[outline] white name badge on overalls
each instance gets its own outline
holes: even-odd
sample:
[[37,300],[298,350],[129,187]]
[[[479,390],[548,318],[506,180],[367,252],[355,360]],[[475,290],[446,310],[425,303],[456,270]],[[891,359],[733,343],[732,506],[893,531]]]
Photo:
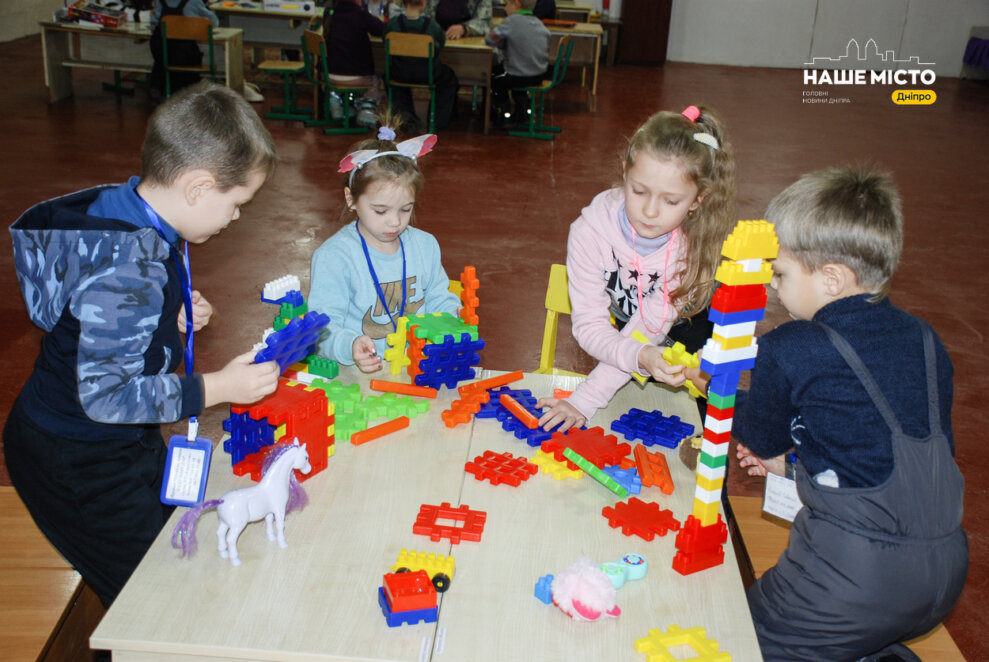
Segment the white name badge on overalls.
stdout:
[[165,504],[192,507],[202,502],[204,498],[213,447],[211,440],[195,436],[199,425],[190,424],[189,436],[173,435],[169,442],[160,496],[161,502]]
[[772,515],[792,522],[803,505],[797,492],[795,480],[772,473],[767,473],[763,510]]

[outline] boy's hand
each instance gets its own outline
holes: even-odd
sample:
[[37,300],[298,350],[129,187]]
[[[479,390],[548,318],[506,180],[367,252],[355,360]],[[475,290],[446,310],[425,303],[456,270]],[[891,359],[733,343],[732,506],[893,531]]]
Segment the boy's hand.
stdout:
[[[208,324],[213,313],[213,308],[209,302],[204,298],[198,290],[193,290],[192,297],[193,330],[198,331]],[[186,311],[184,303],[180,308],[177,320],[180,333],[186,333]]]
[[770,473],[785,476],[785,454],[773,458],[765,459],[761,459],[752,453],[752,451],[742,444],[737,444],[737,448],[736,455],[739,461],[740,466],[744,469],[749,476],[764,476]]
[[650,375],[656,380],[674,387],[681,387],[687,378],[683,373],[683,366],[672,366],[662,357],[663,349],[655,345],[646,345],[640,351],[638,357],[640,372]]
[[456,40],[467,36],[467,30],[463,24],[455,24],[446,29],[446,38],[449,40]]
[[543,429],[548,431],[558,424],[560,425],[556,432],[563,432],[573,427],[580,427],[586,422],[586,418],[573,406],[566,399],[546,398],[540,398],[536,404],[537,408],[551,407],[540,418],[538,423]]
[[353,344],[353,355],[354,361],[361,371],[365,373],[375,372],[381,369],[383,366],[381,357],[377,355],[377,350],[374,342],[369,336],[364,335],[357,338]]
[[220,371],[203,375],[205,408],[220,403],[250,404],[257,401],[276,390],[280,371],[278,363],[271,361],[259,364],[254,363],[256,351],[252,350],[233,359]]

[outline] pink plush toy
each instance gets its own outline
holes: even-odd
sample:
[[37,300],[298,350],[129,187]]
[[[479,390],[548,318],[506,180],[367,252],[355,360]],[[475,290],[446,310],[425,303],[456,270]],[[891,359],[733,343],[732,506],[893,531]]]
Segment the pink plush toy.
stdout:
[[551,586],[553,603],[575,620],[584,621],[596,621],[603,617],[618,617],[621,612],[616,603],[616,590],[607,576],[599,566],[584,556],[554,577]]

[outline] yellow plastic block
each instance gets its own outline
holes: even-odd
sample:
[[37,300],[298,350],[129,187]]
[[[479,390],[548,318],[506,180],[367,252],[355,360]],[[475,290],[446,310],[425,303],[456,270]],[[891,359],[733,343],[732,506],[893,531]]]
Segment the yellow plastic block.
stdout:
[[722,250],[723,255],[733,260],[762,259],[775,259],[779,249],[779,243],[772,223],[764,220],[743,220],[738,222],[735,228],[725,241]]
[[421,551],[401,549],[395,564],[389,569],[394,572],[401,568],[406,568],[413,573],[424,569],[431,578],[440,573],[445,574],[449,579],[453,578],[455,570],[455,558],[451,556]]
[[697,480],[697,485],[702,488],[709,491],[722,490],[724,482],[724,477],[717,479],[711,479],[699,474],[696,476]]
[[277,441],[283,438],[286,432],[287,424],[283,424],[276,428],[273,435],[275,440]]
[[336,444],[329,444],[327,453],[328,459],[333,457],[335,454],[336,448]]
[[726,338],[716,333],[712,334],[712,336],[720,345],[723,349],[727,350],[747,347],[751,346],[754,336],[750,335]]
[[[689,368],[697,368],[700,364],[700,360],[696,353],[687,353],[684,344],[676,341],[672,347],[668,347],[664,350],[663,355],[664,360],[671,365],[680,365]],[[695,398],[704,397],[703,393],[689,378],[684,384],[688,390],[688,393]]]
[[335,424],[331,425],[327,428],[327,436],[332,438],[335,434]]
[[298,362],[290,365],[287,369],[289,371],[302,372],[304,373],[309,372],[309,368],[308,364],[302,362]]
[[[651,341],[643,334],[638,329],[628,336],[644,344],[651,344]],[[640,384],[644,385],[649,378],[637,372],[631,374],[631,376],[637,380]]]
[[[650,629],[647,636],[634,641],[634,645],[637,652],[646,654],[645,662],[675,662],[679,660],[687,659],[693,662],[730,662],[732,658],[730,654],[724,651],[719,651],[719,645],[716,640],[707,638],[705,630],[699,626],[683,630],[678,625],[672,624],[665,633],[657,629]],[[679,646],[689,646],[696,655],[688,657],[675,656],[668,650]]]
[[771,281],[773,273],[772,267],[769,262],[763,261],[758,271],[746,272],[740,263],[730,260],[723,260],[717,270],[715,276],[716,280],[726,285],[734,286],[739,285],[767,284]]
[[717,500],[711,503],[706,503],[695,498],[692,513],[695,518],[700,521],[701,526],[709,526],[717,523],[720,501]]
[[573,470],[569,469],[565,461],[558,461],[550,454],[537,450],[533,456],[528,460],[539,467],[542,473],[551,474],[554,479],[559,480],[563,480],[569,478],[580,479],[585,473],[578,468]]
[[391,374],[396,375],[400,374],[403,367],[411,365],[411,359],[407,356],[405,351],[408,325],[408,318],[404,316],[399,318],[396,324],[397,328],[395,332],[386,335],[386,341],[390,348],[385,350],[383,358],[389,362],[389,370]]

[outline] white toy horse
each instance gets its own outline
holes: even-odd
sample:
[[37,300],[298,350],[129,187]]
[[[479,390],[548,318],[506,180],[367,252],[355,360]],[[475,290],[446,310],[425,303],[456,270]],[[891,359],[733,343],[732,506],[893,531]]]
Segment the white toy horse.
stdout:
[[196,550],[195,526],[202,513],[215,507],[220,521],[217,529],[218,549],[221,557],[228,558],[233,565],[241,565],[236,544],[239,536],[249,522],[265,519],[268,540],[277,540],[279,547],[287,547],[284,532],[284,518],[286,513],[302,508],[308,501],[304,490],[295,477],[294,470],[299,469],[304,475],[312,471],[305,445],[299,446],[297,440],[292,444],[277,445],[265,461],[262,471],[262,480],[256,485],[231,491],[223,495],[221,499],[204,502],[184,514],[173,532],[171,546],[182,549],[182,556],[191,556]]

